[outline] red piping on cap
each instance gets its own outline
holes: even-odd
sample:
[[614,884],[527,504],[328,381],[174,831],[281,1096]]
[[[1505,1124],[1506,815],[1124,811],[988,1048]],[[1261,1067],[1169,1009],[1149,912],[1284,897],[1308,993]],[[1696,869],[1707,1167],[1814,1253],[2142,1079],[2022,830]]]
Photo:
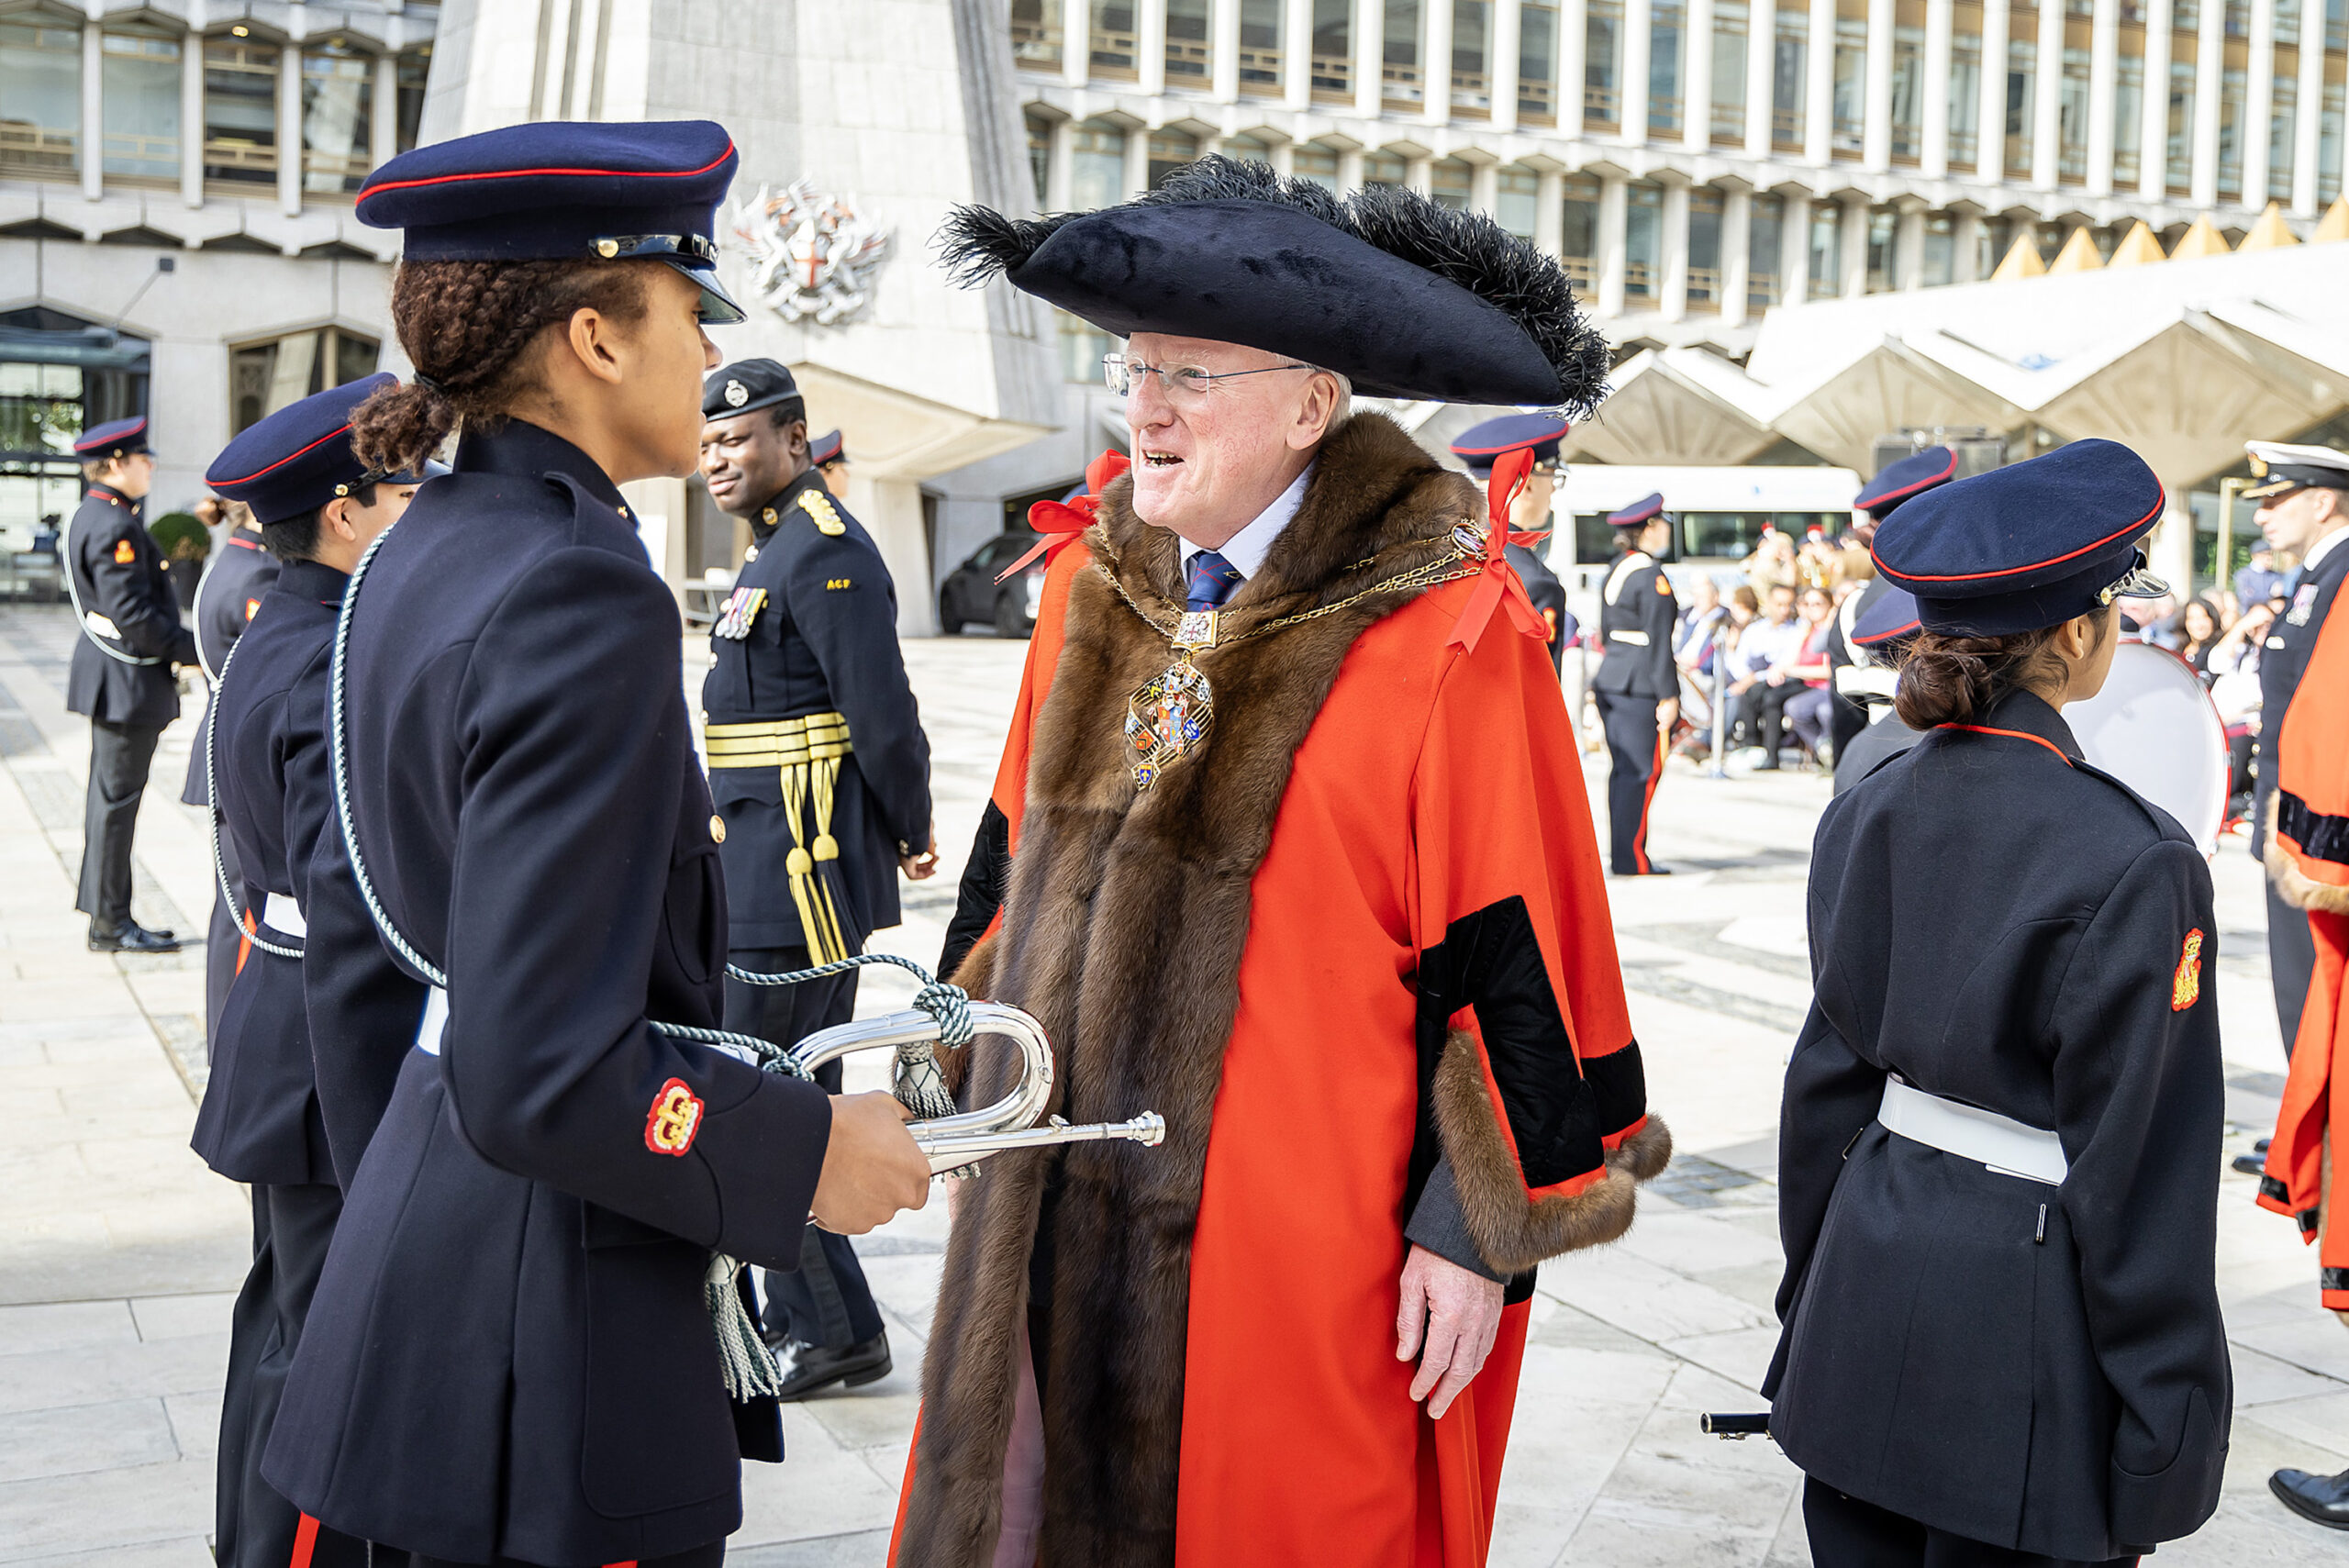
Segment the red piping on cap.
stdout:
[[1923,489],[1948,480],[1957,465],[1958,454],[1952,449],[1949,465],[1939,473],[1918,481],[1908,486],[1890,492],[1868,501],[1855,501],[1854,505],[1858,509],[1873,511],[1889,502],[1904,498]]
[[147,424],[146,418],[142,417],[128,428],[111,435],[104,440],[92,443],[85,448],[82,442],[76,441],[73,449],[77,455],[87,452],[95,452],[130,438],[143,433]]
[[463,172],[380,183],[362,190],[355,199],[354,206],[381,192],[420,187],[465,181],[549,176],[555,177],[690,178],[714,170],[736,150],[730,139],[727,149],[716,160],[693,171],[618,171],[594,169],[547,168]]
[[252,473],[237,478],[224,479],[212,482],[215,488],[248,484],[290,463],[319,446],[349,432],[351,426],[347,422],[342,426],[280,460]]
[[1457,456],[1476,456],[1497,455],[1562,439],[1572,428],[1569,424],[1556,433],[1529,440],[1519,440],[1498,446],[1480,448],[1453,445],[1449,449]]
[[1893,568],[1873,550],[1872,555],[1880,568],[1895,580],[1914,583],[1934,583],[1980,581],[2009,576],[2053,566],[2095,550],[2143,528],[2159,516],[2166,502],[2166,495],[2158,495],[2153,506],[2144,517],[2115,532],[2072,551],[2043,561],[1991,572],[1933,575],[1908,573]]
[[1853,637],[1852,641],[1858,646],[1873,647],[1920,628],[1922,621],[1919,619],[1870,638]]

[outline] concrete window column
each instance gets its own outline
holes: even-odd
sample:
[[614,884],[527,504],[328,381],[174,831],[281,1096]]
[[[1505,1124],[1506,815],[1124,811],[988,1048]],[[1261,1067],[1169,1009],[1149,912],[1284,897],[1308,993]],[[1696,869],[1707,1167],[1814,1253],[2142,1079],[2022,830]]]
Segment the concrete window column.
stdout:
[[1489,21],[1486,69],[1490,95],[1489,124],[1494,132],[1508,132],[1517,129],[1522,28],[1522,0],[1492,0],[1488,12]]
[[1073,207],[1072,175],[1074,147],[1077,122],[1064,117],[1053,122],[1051,130],[1051,140],[1046,174],[1045,210],[1064,213]]
[[182,35],[180,184],[184,206],[194,209],[203,206],[203,146],[205,139],[204,59],[205,38],[200,32],[190,31]]
[[1711,146],[1713,84],[1713,0],[1686,0],[1686,24],[1684,29],[1684,63],[1682,72],[1684,145],[1691,152],[1706,152]]
[[1363,118],[1376,120],[1382,112],[1385,0],[1353,0],[1352,49],[1355,110]]
[[1609,317],[1620,317],[1624,310],[1627,259],[1627,181],[1621,174],[1602,174],[1598,241],[1598,294],[1599,316]]
[[[2274,0],[2251,0],[2245,109],[2243,134],[2243,205],[2254,211],[2264,208],[2268,199],[2274,68]],[[2323,22],[2323,6],[2303,5],[2303,30],[2320,30]],[[2319,106],[2311,104],[2295,115],[2313,115]]]
[[1405,187],[1422,196],[1431,195],[1431,172],[1433,159],[1430,156],[1422,155],[1407,159],[1405,164]]
[[1239,71],[1241,0],[1212,0],[1209,27],[1212,95],[1219,102],[1236,103],[1239,96]]
[[395,155],[397,132],[397,58],[388,52],[374,56],[373,63],[370,118],[370,158],[378,168]]
[[2120,30],[2118,0],[2094,0],[2092,16],[2088,142],[2087,189],[2095,196],[2112,194],[2115,149],[2115,106]]
[[1124,188],[1129,197],[1141,194],[1147,189],[1149,174],[1148,164],[1149,128],[1133,124],[1125,128],[1122,177]]
[[1981,217],[1969,209],[1953,214],[1953,282],[1961,284],[1980,281],[1979,254]]
[[1922,206],[1911,206],[1901,210],[1898,222],[1897,258],[1898,269],[1894,285],[1900,291],[1910,292],[1923,286],[1923,253],[1928,215]]
[[1622,140],[1635,144],[1644,143],[1648,138],[1647,113],[1653,40],[1653,11],[1651,0],[1622,0],[1623,29],[1619,121]]
[[1890,165],[1892,78],[1896,6],[1893,0],[1869,0],[1863,105],[1863,167],[1872,171],[1886,171]]
[[1535,245],[1543,254],[1553,257],[1561,255],[1563,242],[1563,172],[1552,167],[1538,172],[1538,183]]
[[1744,153],[1751,158],[1766,159],[1772,155],[1776,0],[1749,0],[1748,49],[1746,61]]
[[1724,189],[1721,231],[1720,313],[1724,326],[1741,325],[1747,316],[1751,272],[1751,238],[1752,192],[1741,186]]
[[1780,251],[1780,302],[1784,306],[1798,307],[1808,302],[1809,290],[1809,246],[1813,200],[1809,195],[1791,192],[1785,195]]
[[1675,182],[1664,186],[1661,215],[1659,311],[1663,319],[1673,322],[1685,318],[1687,312],[1690,189],[1686,183]]
[[1950,111],[1950,77],[1954,50],[1954,0],[1927,0],[1925,49],[1923,53],[1922,135],[1919,174],[1928,180],[1946,177],[1948,168],[1948,126]]
[[1470,206],[1472,210],[1488,214],[1493,213],[1497,204],[1498,183],[1498,164],[1484,162],[1471,166]]
[[1295,175],[1295,143],[1286,140],[1272,143],[1267,150],[1267,159],[1275,172],[1285,179]]
[[1423,117],[1430,125],[1445,125],[1450,122],[1452,103],[1453,7],[1450,0],[1422,0],[1419,53]]
[[1364,182],[1364,150],[1357,147],[1341,150],[1338,155],[1337,179],[1340,195],[1349,195],[1362,188]]
[[1822,166],[1831,162],[1834,61],[1837,14],[1836,0],[1810,0],[1806,53],[1805,127],[1802,153],[1806,161]]
[[1143,96],[1157,96],[1164,92],[1167,9],[1165,0],[1136,0],[1135,9],[1137,91]]
[[2224,48],[2224,0],[2204,0],[2199,12],[2193,116],[2190,202],[2205,210],[2216,205],[2221,121],[2221,73]]
[[1082,88],[1088,83],[1091,49],[1091,0],[1065,0],[1063,14],[1063,39],[1062,61],[1063,81],[1067,86]]
[[103,197],[104,128],[102,23],[95,19],[85,21],[82,30],[81,125],[78,148],[82,193],[87,200],[95,201]]
[[289,217],[297,217],[301,209],[303,165],[301,50],[299,42],[289,41],[281,48],[277,110],[278,161],[277,189],[283,215]]
[[2291,208],[2295,214],[2314,219],[2319,214],[2317,185],[2325,50],[2321,46],[2326,24],[2310,0],[2302,0],[2299,42]]
[[1587,36],[1587,15],[1586,0],[1563,0],[1559,6],[1556,70],[1557,135],[1565,138],[1580,138],[1584,128]]
[[2060,117],[2065,7],[2061,0],[2044,0],[2040,6],[2034,83],[2031,183],[2041,190],[2053,190],[2057,186],[2060,152]]
[[1838,228],[1841,296],[1850,298],[1865,295],[1867,283],[1867,252],[1871,214],[1870,204],[1863,198],[1847,198],[1842,205]]
[[1993,3],[1983,6],[1981,48],[1980,100],[1977,115],[1976,181],[1987,184],[1999,183],[2008,172],[2003,169],[2007,69],[2009,44],[2009,11],[2006,4]]
[[1293,111],[1308,111],[1311,103],[1311,61],[1313,51],[1313,0],[1286,0],[1282,37],[1283,106]]
[[2146,202],[2161,201],[2166,198],[2166,157],[2173,11],[2172,0],[2148,0],[2144,6],[2145,25],[2138,193]]

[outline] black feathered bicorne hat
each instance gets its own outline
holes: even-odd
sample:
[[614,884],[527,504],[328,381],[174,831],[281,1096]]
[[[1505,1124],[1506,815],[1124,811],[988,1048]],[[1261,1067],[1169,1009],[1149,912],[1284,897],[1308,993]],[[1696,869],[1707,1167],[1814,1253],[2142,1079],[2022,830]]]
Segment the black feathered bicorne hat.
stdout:
[[1343,201],[1313,182],[1283,179],[1264,164],[1209,155],[1189,165],[1141,197],[1095,211],[1019,220],[978,206],[958,208],[941,233],[944,262],[965,285],[999,275],[1119,339],[1146,332],[1242,343],[1341,373],[1364,396],[1543,406],[1584,417],[1605,396],[1609,346],[1585,317],[1560,264],[1483,215],[1451,209],[1406,188],[1366,185]]

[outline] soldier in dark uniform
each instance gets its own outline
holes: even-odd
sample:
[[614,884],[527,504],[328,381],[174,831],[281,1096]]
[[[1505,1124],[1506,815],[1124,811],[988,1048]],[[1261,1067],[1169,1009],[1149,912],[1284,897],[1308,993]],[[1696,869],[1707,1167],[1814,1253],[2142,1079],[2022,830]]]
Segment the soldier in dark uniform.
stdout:
[[2218,1504],[2232,1410],[2232,1376],[2215,1284],[2218,1157],[2224,1114],[2211,878],[2192,839],[2169,815],[2086,762],[2059,709],[2100,689],[2119,639],[2113,598],[2165,593],[2133,542],[2160,517],[2164,489],[2127,448],[2093,439],[1940,488],[1905,506],[1876,537],[1878,568],[1918,596],[1922,627],[1902,669],[1899,708],[1923,740],[1830,805],[1817,831],[1808,899],[1816,996],[1787,1071],[1780,1133],[1781,1341],[1765,1383],[1773,1435],[1808,1476],[1803,1508],[1819,1568],[2032,1567],[2122,1562],[2198,1529]]
[[[2251,847],[2254,857],[2264,857],[2275,795],[2274,747],[2322,626],[2349,576],[2349,456],[2324,447],[2252,441],[2247,446],[2256,483],[2243,494],[2260,502],[2255,519],[2271,547],[2299,555],[2300,565],[2288,591],[2288,608],[2272,623],[2261,651],[2258,669],[2262,697]],[[2316,952],[2305,913],[2281,898],[2271,884],[2266,890],[2271,977],[2282,1040],[2288,1058],[2294,1046]],[[2256,1172],[2258,1162],[2246,1159],[2243,1167]]]
[[[1539,413],[1500,417],[1469,428],[1452,441],[1450,450],[1464,462],[1480,484],[1489,484],[1495,462],[1508,451],[1531,450],[1534,462],[1522,488],[1510,503],[1509,520],[1513,531],[1531,533],[1548,530],[1562,439],[1570,427],[1563,417]],[[1518,573],[1535,609],[1544,617],[1553,668],[1563,673],[1563,656],[1575,628],[1564,584],[1531,548],[1511,541],[1505,546],[1505,557]]]
[[161,551],[140,520],[139,505],[152,481],[153,464],[143,417],[96,426],[73,443],[90,487],[67,530],[64,551],[67,578],[81,635],[69,669],[68,708],[89,717],[93,735],[77,908],[90,916],[88,944],[93,951],[172,952],[180,946],[174,932],[140,927],[131,917],[132,852],[138,811],[161,731],[181,711],[173,666],[198,663],[195,640],[183,624]]
[[[333,813],[326,733],[326,667],[344,582],[367,545],[405,510],[417,480],[367,470],[351,451],[349,414],[361,401],[397,379],[384,373],[306,398],[249,428],[225,449],[206,476],[216,492],[248,506],[282,571],[264,592],[254,628],[226,651],[196,762],[217,803],[228,900],[252,916],[252,944],[235,971],[192,1144],[212,1170],[252,1187],[255,1258],[234,1310],[218,1455],[216,1555],[224,1568],[279,1568],[297,1556],[299,1512],[260,1477],[259,1467],[342,1202],[316,1093],[303,977],[311,859]],[[328,1529],[312,1533],[313,1565],[364,1562],[364,1543]]]
[[1896,703],[1898,666],[1920,627],[1914,596],[1879,577],[1883,589],[1852,627],[1849,639],[1854,662],[1836,673],[1838,693],[1875,714],[1870,723],[1847,743],[1836,747],[1832,793],[1839,795],[1858,784],[1883,762],[1912,747],[1921,736],[1900,718]]
[[1646,849],[1648,812],[1664,766],[1668,738],[1678,714],[1678,680],[1671,641],[1679,613],[1669,579],[1653,557],[1671,544],[1671,526],[1659,494],[1609,515],[1619,550],[1601,591],[1600,628],[1605,652],[1592,683],[1612,762],[1608,792],[1612,873],[1618,875],[1669,874],[1650,861]]
[[[927,746],[897,641],[895,586],[872,538],[827,489],[808,446],[803,401],[786,367],[763,358],[729,364],[708,379],[702,401],[701,471],[719,508],[750,522],[753,545],[710,634],[714,662],[703,690],[711,790],[723,831],[732,964],[759,973],[792,973],[861,951],[870,932],[899,923],[896,877],[935,874]],[[809,1227],[794,1272],[767,1274],[766,1330],[782,1357],[787,1399],[841,1382],[855,1387],[885,1376],[892,1365],[885,1330],[848,1239]],[[856,971],[785,987],[726,980],[728,1029],[787,1042],[853,1017]],[[818,1077],[837,1093],[841,1067],[833,1062]]]
[[837,499],[846,499],[851,464],[845,453],[842,432],[836,428],[810,440],[808,446],[810,461],[823,481],[828,491]]
[[[1870,580],[1842,600],[1831,625],[1827,643],[1831,691],[1830,727],[1839,789],[1842,787],[1842,760],[1846,749],[1871,722],[1865,704],[1845,691],[1842,672],[1863,663],[1853,652],[1856,626],[1887,589],[1881,577]],[[1955,474],[1958,459],[1954,450],[1937,445],[1886,465],[1858,494],[1852,504],[1855,517],[1849,533],[1863,545],[1871,544],[1876,528],[1903,502],[1950,481]]]
[[[214,551],[197,588],[193,612],[198,653],[208,684],[216,690],[220,668],[279,573],[279,562],[264,549],[260,527],[247,507],[232,505],[222,546]],[[225,902],[216,890],[206,944],[206,1006],[207,1061],[217,1038],[219,1017],[237,964],[241,935]],[[193,744],[181,799],[184,804],[202,806],[207,804],[205,747]],[[234,844],[224,837],[219,846],[231,881],[238,875]],[[209,696],[204,724],[210,722]]]
[[417,149],[374,172],[355,203],[362,222],[406,230],[392,315],[419,379],[378,393],[353,414],[353,449],[373,468],[410,467],[463,423],[453,473],[434,479],[351,579],[329,689],[338,813],[351,875],[313,876],[309,895],[340,932],[371,917],[405,971],[433,987],[388,1104],[350,1187],[262,1465],[264,1479],[324,1526],[375,1542],[374,1562],[705,1568],[740,1522],[740,1458],[781,1456],[781,1427],[735,1287],[736,1262],[792,1267],[811,1208],[829,1228],[857,1233],[927,1198],[929,1169],[890,1095],[835,1097],[695,1039],[719,1022],[727,914],[710,800],[690,742],[675,598],[650,565],[621,483],[693,471],[700,381],[718,357],[699,324],[742,318],[716,281],[712,220],[737,161],[724,128],[706,121],[527,124]]

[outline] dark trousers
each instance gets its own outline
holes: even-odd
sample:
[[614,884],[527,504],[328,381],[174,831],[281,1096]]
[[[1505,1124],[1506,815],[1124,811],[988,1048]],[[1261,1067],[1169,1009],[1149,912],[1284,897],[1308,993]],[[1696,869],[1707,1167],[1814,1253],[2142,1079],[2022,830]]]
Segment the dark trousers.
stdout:
[[1611,870],[1619,875],[1647,874],[1653,869],[1646,852],[1647,817],[1664,759],[1664,741],[1658,724],[1657,699],[1598,692],[1595,694],[1612,764],[1608,787]]
[[1801,683],[1790,679],[1773,686],[1764,680],[1749,689],[1746,695],[1756,732],[1755,742],[1765,753],[1757,766],[1765,770],[1780,766],[1779,754],[1785,740],[1787,705],[1809,688]]
[[[544,1568],[539,1565],[500,1556],[488,1564],[469,1564],[423,1554],[395,1551],[378,1546],[370,1560],[370,1568]],[[656,1558],[634,1560],[629,1568],[718,1568],[725,1557],[725,1541],[721,1541]]]
[[[784,1334],[806,1343],[841,1349],[872,1339],[882,1331],[882,1320],[849,1239],[809,1225],[804,1230],[798,1270],[788,1273],[766,1272],[763,1324],[769,1334]],[[725,1026],[731,1030],[788,1046],[820,1029],[849,1021],[853,1017],[857,971],[784,987],[753,985],[728,977]],[[737,949],[731,955],[733,963],[753,972],[787,973],[813,966],[807,949]],[[818,1071],[818,1083],[829,1093],[841,1092],[841,1063],[835,1062]]]
[[1828,688],[1831,694],[1829,736],[1831,740],[1834,756],[1840,759],[1847,747],[1870,723],[1870,716],[1865,706],[1834,690],[1831,681]]
[[2310,982],[2316,955],[2314,939],[2307,912],[2281,899],[2271,880],[2266,884],[2271,978],[2284,1051],[2288,1060],[2293,1050]]
[[[299,1511],[262,1479],[260,1466],[341,1207],[340,1189],[324,1184],[254,1186],[254,1261],[234,1307],[217,1469],[217,1561],[221,1568],[286,1568],[304,1532]],[[366,1543],[313,1524],[308,1561],[314,1568],[364,1568]]]
[[2051,1557],[1977,1541],[1938,1529],[1841,1494],[1813,1479],[1806,1479],[1802,1507],[1815,1568],[2127,1568],[2140,1561],[2135,1558],[2113,1559],[2106,1565]]
[[93,928],[112,933],[131,922],[131,863],[136,820],[161,728],[125,726],[93,720],[91,762],[87,784],[83,851],[76,907],[90,916]]

